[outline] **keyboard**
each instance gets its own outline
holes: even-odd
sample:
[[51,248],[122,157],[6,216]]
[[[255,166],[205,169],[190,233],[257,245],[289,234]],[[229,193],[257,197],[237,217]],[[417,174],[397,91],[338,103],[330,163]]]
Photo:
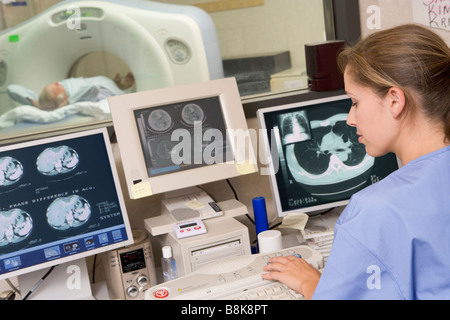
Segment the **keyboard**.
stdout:
[[222,299],[226,300],[304,300],[303,296],[295,291],[289,288],[285,285],[278,282],[273,282],[268,284],[264,285],[248,290],[234,294],[228,295]]
[[303,299],[303,297],[276,281],[271,281],[262,279],[263,268],[271,257],[280,256],[288,256],[293,255],[304,259],[318,269],[323,268],[323,256],[317,251],[307,246],[297,246],[270,253],[237,256],[221,259],[211,263],[191,273],[174,280],[155,286],[147,290],[144,299],[151,300],[236,300],[242,299],[249,300],[278,299],[286,300],[291,299]]

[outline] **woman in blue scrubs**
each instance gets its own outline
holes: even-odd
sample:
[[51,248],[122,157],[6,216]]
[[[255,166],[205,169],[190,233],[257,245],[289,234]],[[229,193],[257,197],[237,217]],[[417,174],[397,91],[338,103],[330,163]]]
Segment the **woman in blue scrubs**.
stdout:
[[346,92],[353,102],[347,121],[348,125],[356,127],[360,143],[364,144],[368,154],[377,157],[393,151],[403,163],[403,167],[386,178],[354,195],[335,226],[335,238],[332,251],[321,274],[303,260],[293,257],[274,257],[265,268],[264,278],[282,282],[301,293],[308,299],[450,299],[450,48],[440,37],[427,28],[410,24],[374,33],[353,47],[345,49],[340,55],[339,62],[344,74]]

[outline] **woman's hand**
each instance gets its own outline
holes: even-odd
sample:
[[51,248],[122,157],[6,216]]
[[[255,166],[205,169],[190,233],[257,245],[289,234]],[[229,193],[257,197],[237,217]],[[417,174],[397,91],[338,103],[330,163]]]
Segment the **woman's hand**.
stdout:
[[269,272],[262,275],[263,279],[270,280],[276,280],[286,285],[292,289],[303,295],[306,299],[310,300],[320,279],[321,273],[303,259],[292,256],[285,257],[276,257],[269,259],[269,264],[263,270]]

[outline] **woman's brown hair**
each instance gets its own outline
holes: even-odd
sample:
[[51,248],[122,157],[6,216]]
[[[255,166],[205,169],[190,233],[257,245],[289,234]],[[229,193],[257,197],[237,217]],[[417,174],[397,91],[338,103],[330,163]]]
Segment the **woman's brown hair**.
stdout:
[[381,96],[387,94],[390,88],[395,87],[402,89],[405,94],[408,112],[417,112],[419,108],[430,120],[443,122],[446,138],[450,142],[450,49],[443,39],[428,28],[412,24],[408,24],[373,33],[353,47],[348,47],[341,52],[338,60],[339,66],[343,73],[347,67],[355,81],[362,85],[370,87]]

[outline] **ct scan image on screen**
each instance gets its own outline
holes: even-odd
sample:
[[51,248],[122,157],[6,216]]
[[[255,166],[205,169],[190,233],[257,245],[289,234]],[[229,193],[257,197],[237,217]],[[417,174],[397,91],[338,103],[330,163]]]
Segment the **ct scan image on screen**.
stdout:
[[334,102],[295,108],[265,114],[267,129],[271,129],[272,139],[271,148],[276,148],[279,156],[279,169],[276,173],[276,179],[282,210],[286,211],[315,206],[349,199],[352,194],[384,178],[398,168],[395,155],[391,154],[378,158],[373,158],[366,153],[364,145],[359,143],[356,128],[348,126],[346,122],[351,105],[351,100],[339,100]]
[[226,130],[219,97],[212,97],[190,101],[141,109],[134,112],[144,157],[149,177],[205,166],[209,164],[215,164],[227,161],[227,157],[230,153],[228,148]]
[[126,213],[122,209],[104,141],[103,134],[99,133],[66,140],[56,141],[8,150],[0,153],[0,275],[33,266],[86,252],[128,240],[126,225]]

